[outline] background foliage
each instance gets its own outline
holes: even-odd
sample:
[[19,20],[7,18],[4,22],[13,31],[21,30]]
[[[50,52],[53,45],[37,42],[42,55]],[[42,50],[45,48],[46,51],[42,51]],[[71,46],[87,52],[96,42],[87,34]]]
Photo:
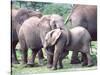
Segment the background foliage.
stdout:
[[37,11],[40,11],[44,14],[58,14],[64,17],[65,20],[68,14],[69,14],[72,8],[72,5],[70,4],[65,4],[55,3],[51,3],[39,2],[25,1],[13,1],[11,2],[12,4],[12,8],[25,8]]

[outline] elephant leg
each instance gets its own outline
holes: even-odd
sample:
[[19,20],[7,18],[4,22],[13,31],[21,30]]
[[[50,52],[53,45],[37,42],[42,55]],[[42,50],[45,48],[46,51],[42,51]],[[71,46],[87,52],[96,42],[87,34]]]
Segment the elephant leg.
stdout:
[[38,55],[39,61],[39,65],[43,65],[43,60],[44,58],[42,49],[38,51]]
[[85,57],[87,56],[83,53],[81,53],[81,62],[84,62],[84,57]]
[[85,53],[82,53],[82,63],[83,61],[82,66],[86,66],[88,63],[87,64],[88,60],[87,62],[87,57]]
[[88,66],[87,64],[88,67],[93,66],[92,57],[91,59],[90,53],[86,53],[88,62]]
[[52,69],[55,70],[57,69],[57,63],[59,58],[59,54],[57,53],[58,54],[54,55],[53,61],[53,65]]
[[69,54],[69,51],[66,49],[64,49],[64,50],[60,56],[59,61],[59,67],[60,69],[63,68],[62,60]]
[[47,56],[47,68],[52,68],[53,62],[53,55],[54,57],[53,53],[54,49],[53,47],[51,47],[47,48],[47,52],[46,50]]
[[86,59],[85,60],[87,59],[86,63],[87,61],[87,65],[88,67],[93,66],[92,57],[91,59],[90,50],[90,46],[88,41],[87,40],[82,49],[82,50],[85,55],[86,55]]
[[27,64],[31,67],[34,66],[34,63],[36,55],[38,51],[39,50],[32,49],[32,57],[30,58],[29,59]]
[[21,52],[22,64],[27,64],[27,51],[29,50],[26,49],[24,50],[19,51]]
[[[55,70],[57,69],[57,64],[59,59],[61,60],[60,63],[61,67],[62,65],[62,59],[59,58],[62,57],[60,55],[62,54],[63,46],[59,48],[57,47],[59,46],[55,47],[54,55],[53,60],[53,65],[52,69]],[[59,44],[58,43],[58,45],[59,45]]]
[[65,49],[64,50],[61,57],[62,57],[63,60],[69,53],[69,50]]
[[16,50],[14,48],[12,51],[12,59],[11,57],[12,64],[19,64],[18,59],[17,61]]
[[17,44],[17,40],[16,42],[13,42],[11,52],[11,60],[12,64],[19,64],[18,59],[17,61],[16,50],[15,48]]
[[63,60],[61,56],[59,59],[59,69],[62,69],[63,67],[62,60]]
[[47,54],[47,67],[50,68],[52,67],[53,61],[53,55]]
[[81,63],[81,62],[78,57],[78,52],[74,51],[73,52],[71,59],[71,64],[77,64]]

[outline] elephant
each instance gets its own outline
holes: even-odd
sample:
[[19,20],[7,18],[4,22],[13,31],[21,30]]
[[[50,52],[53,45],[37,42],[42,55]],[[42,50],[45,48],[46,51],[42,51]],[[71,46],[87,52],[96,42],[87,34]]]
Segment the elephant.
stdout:
[[[82,26],[87,29],[91,36],[92,40],[90,41],[96,41],[97,39],[97,6],[95,5],[86,5],[74,4],[73,7],[72,11],[65,23],[70,22],[71,24],[72,29],[73,27]],[[71,63],[73,64],[77,64],[81,62],[78,58],[78,53],[77,52],[73,52]]]
[[[53,47],[53,53],[54,54],[53,57],[52,62],[53,60],[52,69],[55,70],[57,69],[57,64],[59,60],[60,64],[60,68],[63,68],[62,61],[62,56],[64,55],[68,55],[68,53],[66,52],[71,51],[81,52],[84,57],[83,64],[82,64],[83,66],[88,65],[86,66],[91,66],[93,65],[91,56],[90,55],[90,45],[91,37],[89,33],[84,27],[79,26],[74,28],[73,28],[69,30],[70,29],[65,30],[57,29],[52,30],[46,34],[45,39],[44,47],[46,48]],[[48,51],[52,53],[52,51],[51,52],[50,50]]]
[[[44,40],[46,33],[50,31],[51,30],[58,28],[64,29],[65,28],[64,25],[64,21],[63,17],[57,14],[52,14],[50,15],[45,15],[40,18],[36,17],[32,17],[28,19],[25,21],[24,22],[21,27],[19,31],[19,42],[21,46],[20,45],[20,49],[22,52],[21,51],[22,57],[22,62],[23,60],[22,64],[25,64],[30,66],[34,66],[34,62],[37,52],[41,50],[41,48],[45,47],[43,46],[44,44]],[[31,48],[32,50],[32,57],[29,59],[31,60],[27,59],[27,54],[28,48]],[[47,59],[48,61],[48,57],[47,55]],[[47,62],[48,64],[49,66],[49,62]]]
[[[18,33],[19,33],[19,30],[22,24],[27,19],[33,16],[42,17],[42,14],[40,12],[37,12],[37,11],[32,11],[33,10],[23,9],[23,8],[20,8],[20,9],[13,9],[11,10],[11,44],[12,46],[11,46],[11,61],[13,64],[18,64],[19,63],[16,56],[16,51],[15,48],[19,40],[18,40]],[[42,53],[40,52],[40,53]],[[40,55],[41,55],[41,54]]]

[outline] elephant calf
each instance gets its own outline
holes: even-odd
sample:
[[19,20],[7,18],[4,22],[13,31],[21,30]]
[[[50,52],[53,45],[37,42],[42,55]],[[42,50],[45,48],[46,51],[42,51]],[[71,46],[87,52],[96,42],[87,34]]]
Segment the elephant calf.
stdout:
[[73,28],[69,30],[68,29],[66,30],[55,29],[47,33],[45,39],[45,48],[53,47],[54,51],[53,60],[52,58],[53,62],[52,67],[53,70],[57,69],[57,62],[60,61],[60,67],[63,67],[62,63],[62,59],[61,56],[65,55],[63,51],[64,50],[66,50],[65,53],[70,50],[72,51],[81,52],[83,57],[83,63],[82,65],[92,66],[93,64],[92,65],[92,60],[90,54],[90,45],[91,37],[88,31],[84,28],[80,26]]

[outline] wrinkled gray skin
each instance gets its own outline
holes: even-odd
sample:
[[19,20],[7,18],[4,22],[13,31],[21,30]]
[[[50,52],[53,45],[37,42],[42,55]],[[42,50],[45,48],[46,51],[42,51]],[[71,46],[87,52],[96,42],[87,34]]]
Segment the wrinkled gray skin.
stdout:
[[[80,5],[76,4],[78,5],[75,4],[73,8],[72,12],[68,20],[66,20],[71,22],[71,27],[82,26],[86,28],[89,32],[92,38],[92,41],[96,41],[97,39],[97,6],[93,5]],[[80,63],[80,60],[78,58],[78,53],[77,52],[73,52],[71,63],[74,64]]]
[[12,25],[11,32],[11,39],[12,37],[11,42],[12,45],[11,50],[11,57],[12,63],[16,64],[19,63],[16,56],[16,52],[15,48],[17,43],[18,43],[18,36],[19,30],[23,22],[27,19],[33,16],[41,17],[43,15],[39,12],[37,12],[26,9],[12,9],[11,12],[11,23],[12,21],[11,27]]
[[[34,62],[37,52],[41,50],[42,47],[43,49],[44,40],[46,33],[53,29],[59,28],[63,29],[65,28],[64,25],[64,21],[62,17],[56,14],[51,14],[53,15],[45,15],[40,19],[36,17],[32,17],[26,20],[21,27],[19,33],[19,42],[21,46],[20,50],[22,51],[22,58],[23,62],[21,63],[26,64],[33,66],[34,64]],[[27,61],[27,54],[28,48],[31,48],[32,50],[32,58],[31,56],[30,60]],[[47,61],[49,57],[48,56],[47,54]],[[48,66],[50,63],[51,62],[48,62]]]
[[[54,49],[54,54],[52,68],[54,70],[58,69],[57,68],[57,62],[60,61],[60,68],[63,68],[62,61],[62,60],[61,56],[63,55],[67,55],[66,51],[67,52],[68,51],[70,50],[76,52],[81,52],[83,55],[84,57],[82,66],[83,64],[83,66],[85,65],[90,66],[94,65],[92,64],[92,60],[90,54],[90,43],[91,37],[88,31],[84,28],[79,26],[79,27],[72,28],[72,29],[64,31],[66,30],[64,30],[56,29],[51,31],[46,34],[44,46],[46,48],[53,47]],[[65,50],[65,51],[66,54],[64,54],[63,50]],[[67,48],[67,51],[66,50]]]

